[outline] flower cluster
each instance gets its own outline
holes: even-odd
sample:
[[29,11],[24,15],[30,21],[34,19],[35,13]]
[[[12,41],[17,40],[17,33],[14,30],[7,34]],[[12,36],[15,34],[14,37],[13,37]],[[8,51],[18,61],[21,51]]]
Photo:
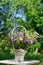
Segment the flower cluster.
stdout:
[[[30,33],[28,31],[19,32],[18,30],[15,29],[14,32],[11,34],[11,40],[13,42],[14,46],[15,49],[20,49],[21,48],[21,49],[27,49],[28,46],[31,45],[32,43],[36,42],[36,38],[37,37],[35,33],[33,34],[33,33],[31,33],[31,36]],[[33,36],[33,39],[32,39],[32,36]],[[30,35],[30,36],[29,35]],[[34,35],[34,36],[33,36]]]
[[19,33],[18,31],[15,31],[14,34],[11,35],[11,38],[12,42],[16,42],[17,40],[22,41],[26,43],[27,42],[28,44],[29,40],[26,36],[26,32]]

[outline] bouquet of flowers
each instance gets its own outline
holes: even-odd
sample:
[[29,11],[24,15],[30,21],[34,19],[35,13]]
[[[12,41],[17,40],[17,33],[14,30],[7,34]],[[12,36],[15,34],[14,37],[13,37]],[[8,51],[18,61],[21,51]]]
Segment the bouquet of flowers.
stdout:
[[[37,38],[37,35],[34,34],[33,33],[31,33],[25,29],[23,26],[17,26],[12,30],[12,32],[10,36],[11,38],[12,43],[14,44],[14,47],[15,49],[23,49],[26,50],[29,47],[29,45],[31,45],[33,43],[37,41],[36,38]],[[34,37],[32,38],[32,36]],[[31,35],[30,34],[31,34]],[[34,36],[33,35],[34,35]]]

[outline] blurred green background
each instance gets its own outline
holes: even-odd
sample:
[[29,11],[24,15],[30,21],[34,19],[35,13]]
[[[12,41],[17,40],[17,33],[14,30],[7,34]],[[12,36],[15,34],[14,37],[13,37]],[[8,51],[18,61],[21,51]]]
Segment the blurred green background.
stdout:
[[[40,37],[39,40],[39,44],[37,41],[37,43],[32,45],[32,46],[28,48],[27,52],[24,58],[26,60],[36,60],[36,59],[41,61],[39,65],[43,65],[43,0],[21,0],[23,1],[19,0],[0,0],[0,60],[7,59],[14,59],[14,55],[12,42],[11,42],[9,38],[9,34],[14,27],[14,26],[21,25],[22,25],[28,30],[34,29],[35,30],[39,33]],[[38,48],[38,49],[37,53],[35,53],[36,48]]]

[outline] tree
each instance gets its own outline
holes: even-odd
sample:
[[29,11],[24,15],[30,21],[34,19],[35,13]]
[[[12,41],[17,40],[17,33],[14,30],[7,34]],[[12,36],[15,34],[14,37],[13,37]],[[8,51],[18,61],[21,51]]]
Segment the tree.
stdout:
[[[0,41],[2,42],[0,44],[4,42],[5,43],[6,42],[6,43],[9,43],[8,39],[9,39],[8,35],[10,31],[13,29],[14,26],[12,25],[14,24],[17,23],[17,25],[23,25],[27,30],[33,29],[36,30],[40,34],[41,37],[41,40],[39,41],[41,45],[41,47],[42,47],[43,44],[43,6],[41,6],[41,3],[43,3],[43,0],[2,0],[0,1]],[[15,12],[16,11],[16,15],[18,12],[19,8],[20,10],[23,10],[24,15],[23,16],[25,16],[26,19],[24,20],[21,18],[20,17],[16,17],[15,15],[13,15]],[[41,51],[43,51],[43,48],[40,48],[40,51],[42,54],[43,52],[41,52]],[[15,23],[14,23],[14,20],[15,20]],[[34,46],[32,47],[32,50]],[[12,17],[12,15],[14,16]],[[6,42],[7,39],[7,42]],[[4,40],[4,41],[3,40]],[[3,41],[3,42],[2,41]],[[37,45],[36,45],[37,46]]]

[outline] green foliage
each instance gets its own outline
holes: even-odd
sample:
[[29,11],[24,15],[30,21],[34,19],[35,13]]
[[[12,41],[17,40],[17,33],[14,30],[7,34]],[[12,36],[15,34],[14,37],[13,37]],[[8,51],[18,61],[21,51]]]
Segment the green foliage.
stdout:
[[[11,10],[15,10],[16,9],[18,11],[19,9],[23,8],[24,14],[26,18],[26,21],[24,21],[22,19],[19,18],[16,18],[16,22],[18,25],[23,25],[27,30],[31,30],[32,29],[36,30],[40,34],[40,40],[35,45],[33,44],[32,47],[28,49],[28,52],[26,56],[27,59],[42,59],[43,58],[43,6],[40,6],[40,3],[43,3],[43,0],[0,0],[0,7],[1,7],[1,10],[0,10],[0,61],[1,59],[6,59],[7,58],[8,59],[8,58],[11,58],[13,56],[12,54],[10,55],[10,51],[9,50],[11,50],[12,45],[10,44],[11,43],[9,39],[8,35],[10,31],[13,29],[13,20],[14,18],[11,18],[12,13]],[[39,48],[38,53],[35,55],[34,52],[36,47],[38,47]],[[9,48],[8,48],[8,50],[6,51],[5,47],[7,47],[6,45],[8,45]],[[11,5],[9,5],[9,1],[13,3]],[[4,24],[3,25],[1,24],[3,20],[4,21]],[[43,65],[43,63],[39,64],[39,65]],[[7,5],[8,8],[5,8],[6,6]],[[7,13],[5,11],[7,10]],[[7,9],[5,10],[5,9]],[[42,11],[42,13],[41,12]],[[8,54],[8,56],[7,55]],[[33,56],[35,56],[33,57]],[[4,12],[3,11],[4,11]],[[10,30],[9,30],[10,29]],[[32,36],[33,37],[33,36]],[[11,46],[10,46],[11,45]],[[6,52],[5,52],[6,51]],[[31,52],[31,53],[30,53]],[[32,53],[33,53],[33,54]],[[39,54],[39,55],[38,54]]]

